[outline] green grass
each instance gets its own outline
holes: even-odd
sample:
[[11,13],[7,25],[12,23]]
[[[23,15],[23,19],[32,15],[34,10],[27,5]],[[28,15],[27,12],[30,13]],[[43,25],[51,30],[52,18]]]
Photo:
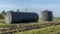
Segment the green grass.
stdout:
[[60,25],[56,25],[52,26],[43,28],[35,29],[25,31],[21,32],[14,33],[17,34],[58,34],[56,33],[60,32]]
[[4,19],[0,19],[0,26],[11,26],[13,24],[6,24]]
[[0,19],[0,26],[12,26],[14,24],[6,24],[4,19]]
[[[53,25],[54,26],[44,27],[44,28],[39,28],[39,29],[26,30],[28,31],[18,32],[14,34],[57,34],[58,32],[60,32],[60,25]],[[0,19],[0,26],[10,26],[14,24],[5,24],[5,23],[1,23],[1,22],[4,22],[4,20],[3,19]],[[53,20],[54,23],[60,23],[60,18],[56,18]],[[30,23],[33,26],[34,24]],[[26,25],[26,24],[23,24]],[[27,25],[30,26],[30,25]],[[39,20],[40,21],[40,20]],[[35,23],[36,24],[36,23]],[[43,25],[44,25],[44,24]]]
[[5,23],[5,20],[4,19],[0,19],[0,23]]
[[[29,30],[21,32],[14,33],[17,34],[58,34],[60,31],[60,25],[55,25],[51,26],[42,28]],[[60,23],[60,18],[54,18],[53,22],[56,23]],[[40,23],[40,20],[39,21]]]
[[0,23],[0,26],[13,26],[13,24],[10,24]]

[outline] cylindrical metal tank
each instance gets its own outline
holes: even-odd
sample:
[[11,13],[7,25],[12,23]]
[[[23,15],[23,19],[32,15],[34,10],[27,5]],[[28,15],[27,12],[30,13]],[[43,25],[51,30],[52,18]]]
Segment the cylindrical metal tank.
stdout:
[[42,11],[42,20],[45,21],[52,21],[52,16],[53,18],[52,11],[44,10],[46,11]]
[[17,23],[30,22],[37,22],[39,17],[37,13],[33,13],[25,12],[16,12],[8,11],[10,12],[6,12],[5,15],[5,22],[8,23]]

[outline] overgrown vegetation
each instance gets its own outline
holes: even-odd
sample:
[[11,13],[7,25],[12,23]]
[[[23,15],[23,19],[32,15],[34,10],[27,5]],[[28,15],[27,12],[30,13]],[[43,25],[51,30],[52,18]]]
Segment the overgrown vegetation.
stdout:
[[56,25],[52,26],[43,28],[35,29],[25,31],[21,32],[14,33],[17,34],[56,34],[60,32],[60,25]]
[[[51,26],[42,28],[41,28],[29,30],[21,32],[14,33],[17,34],[60,34],[60,22],[60,18],[54,18],[53,22],[55,23]],[[48,26],[46,23],[45,27],[47,25]],[[59,24],[57,24],[58,22]],[[40,21],[40,20],[39,19],[39,21]],[[54,24],[55,24],[55,25],[54,26]]]

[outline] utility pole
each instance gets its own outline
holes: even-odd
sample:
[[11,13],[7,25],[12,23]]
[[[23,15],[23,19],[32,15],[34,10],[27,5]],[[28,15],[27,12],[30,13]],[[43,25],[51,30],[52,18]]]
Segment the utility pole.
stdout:
[[20,12],[19,8],[18,10],[17,8],[17,12]]
[[26,7],[26,11],[27,13],[27,9]]

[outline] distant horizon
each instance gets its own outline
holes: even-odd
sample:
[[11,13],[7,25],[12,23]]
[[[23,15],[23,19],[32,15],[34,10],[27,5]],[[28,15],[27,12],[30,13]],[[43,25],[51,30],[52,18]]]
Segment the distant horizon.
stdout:
[[[15,13],[17,10],[19,10],[19,12],[34,12],[34,10],[29,10],[27,9],[27,11],[26,11],[26,9],[23,11],[24,10],[16,9],[16,10],[13,10]],[[39,11],[40,14],[37,13],[36,11],[35,13],[37,13],[39,15],[39,17],[42,17],[41,15],[43,14],[41,12],[44,11],[44,10],[36,10]],[[6,12],[8,12],[8,11],[12,11],[12,10],[2,10]],[[53,16],[54,18],[58,16],[54,16],[54,13]],[[52,11],[47,9],[48,11]],[[58,18],[60,18],[59,16]],[[53,13],[53,11],[52,12]],[[46,9],[45,10],[46,10]]]
[[40,12],[43,10],[47,9],[53,12],[54,17],[60,17],[60,0],[0,0],[0,11],[1,13],[4,9],[6,11],[11,10],[15,10],[20,9],[21,11],[25,11],[25,10],[27,7],[29,11],[38,13],[40,15],[42,14]]

